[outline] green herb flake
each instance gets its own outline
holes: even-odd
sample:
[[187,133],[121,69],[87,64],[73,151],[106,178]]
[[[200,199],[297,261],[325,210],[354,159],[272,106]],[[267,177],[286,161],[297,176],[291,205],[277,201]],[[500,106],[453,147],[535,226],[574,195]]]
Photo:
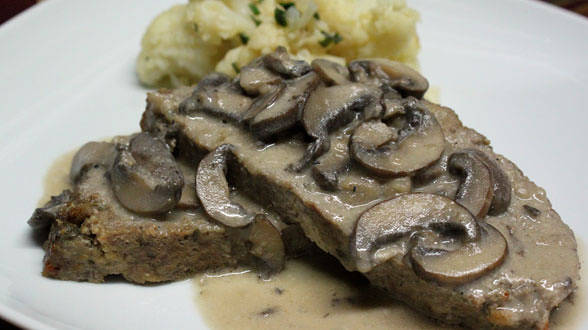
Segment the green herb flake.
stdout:
[[254,15],[259,15],[260,13],[260,11],[257,6],[253,3],[249,3],[249,5],[248,5],[251,11]]
[[257,3],[260,4],[264,2],[264,0],[257,0]]
[[240,73],[240,69],[234,61],[231,65],[235,72],[238,74]]
[[250,15],[251,20],[252,19],[256,26],[258,26],[262,23],[261,20],[260,20],[256,18],[252,15]]
[[315,12],[313,16],[315,18],[313,19],[320,20],[320,16],[318,12]]
[[199,28],[198,24],[196,23],[194,23],[193,26],[194,31],[197,32],[198,32]]
[[242,43],[242,44],[246,45],[248,43],[249,39],[249,37],[244,33],[239,33],[239,37]]
[[343,38],[336,32],[332,35],[324,31],[320,32],[326,37],[318,43],[323,47],[327,47],[332,43],[337,44],[343,40]]
[[295,8],[295,3],[293,2],[288,2],[284,3],[280,3],[279,5],[283,7],[285,11],[286,10],[289,8],[294,6]]
[[274,13],[275,20],[278,25],[285,27],[287,26],[286,14],[285,10],[279,9],[280,8],[275,8]]

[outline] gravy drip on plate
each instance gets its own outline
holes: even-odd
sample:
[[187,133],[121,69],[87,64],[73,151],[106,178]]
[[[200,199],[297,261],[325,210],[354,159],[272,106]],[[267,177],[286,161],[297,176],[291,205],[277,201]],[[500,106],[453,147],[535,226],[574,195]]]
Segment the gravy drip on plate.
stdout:
[[194,278],[196,300],[199,310],[208,326],[214,329],[318,329],[362,329],[369,325],[370,329],[406,328],[411,329],[454,329],[450,327],[444,327],[413,311],[402,303],[394,300],[381,291],[369,286],[369,282],[358,273],[347,273],[334,258],[323,256],[290,260],[286,265],[285,270],[268,280],[259,279],[255,272],[243,268],[224,273],[206,274]]
[[[346,272],[337,262],[329,257],[319,256],[314,259],[306,258],[289,261],[284,271],[267,280],[260,280],[256,273],[247,269],[241,269],[220,273],[198,275],[194,279],[198,309],[209,326],[215,329],[309,328],[346,329],[364,328],[367,323],[373,329],[406,328],[433,329],[452,329],[452,327],[443,327],[399,302],[395,301],[376,289],[370,287],[368,282],[360,274]],[[72,159],[77,149],[58,156],[46,172],[43,184],[44,192],[38,204],[43,205],[53,195],[58,195],[64,189],[71,188],[69,173]],[[581,285],[579,289],[571,298],[564,301],[558,309],[554,311],[550,321],[550,329],[581,329],[580,313],[586,309],[587,296]],[[584,260],[584,243],[577,237],[580,260]],[[587,278],[586,267],[582,267],[582,278]]]

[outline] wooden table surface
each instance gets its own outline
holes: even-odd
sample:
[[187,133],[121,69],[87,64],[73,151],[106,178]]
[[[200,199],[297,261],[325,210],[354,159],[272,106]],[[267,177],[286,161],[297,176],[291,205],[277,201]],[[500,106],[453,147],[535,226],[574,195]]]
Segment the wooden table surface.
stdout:
[[[0,25],[12,17],[37,3],[44,0],[0,0]],[[542,1],[550,3],[575,12],[588,18],[588,0],[533,0],[536,1]],[[11,330],[18,329],[0,318],[0,329]],[[489,1],[496,1],[494,0],[486,0]]]

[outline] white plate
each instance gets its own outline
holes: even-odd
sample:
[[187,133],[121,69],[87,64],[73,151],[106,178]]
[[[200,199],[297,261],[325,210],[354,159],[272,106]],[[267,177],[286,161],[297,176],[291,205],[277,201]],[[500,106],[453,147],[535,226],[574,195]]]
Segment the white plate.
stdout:
[[[0,153],[3,217],[0,233],[0,315],[20,325],[36,328],[171,328],[205,328],[193,302],[193,289],[190,281],[146,287],[125,283],[91,284],[49,280],[40,275],[43,252],[32,240],[31,232],[25,223],[42,193],[43,176],[55,157],[89,140],[136,131],[147,91],[138,85],[134,72],[134,63],[142,33],[152,17],[176,1],[75,1],[49,0],[36,6],[0,27]],[[533,180],[546,189],[554,207],[575,232],[580,242],[585,242],[588,234],[586,221],[588,178],[585,172],[588,111],[588,20],[535,1],[409,0],[423,15],[419,31],[422,40],[421,67],[432,84],[441,88],[442,102],[454,108],[467,126],[474,127],[492,140],[496,151],[509,157]],[[580,290],[586,292],[586,283],[580,282]],[[588,315],[580,323],[588,327]]]

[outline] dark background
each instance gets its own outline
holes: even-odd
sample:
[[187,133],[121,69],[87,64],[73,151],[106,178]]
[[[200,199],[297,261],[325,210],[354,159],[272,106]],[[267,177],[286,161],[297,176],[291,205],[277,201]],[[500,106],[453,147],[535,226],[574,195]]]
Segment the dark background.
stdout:
[[[0,0],[0,24],[1,24],[28,8],[43,0]],[[548,2],[575,12],[584,16],[588,17],[588,0],[542,0],[540,1]],[[18,329],[0,318],[0,329],[11,330]],[[179,3],[183,1],[178,0]]]

